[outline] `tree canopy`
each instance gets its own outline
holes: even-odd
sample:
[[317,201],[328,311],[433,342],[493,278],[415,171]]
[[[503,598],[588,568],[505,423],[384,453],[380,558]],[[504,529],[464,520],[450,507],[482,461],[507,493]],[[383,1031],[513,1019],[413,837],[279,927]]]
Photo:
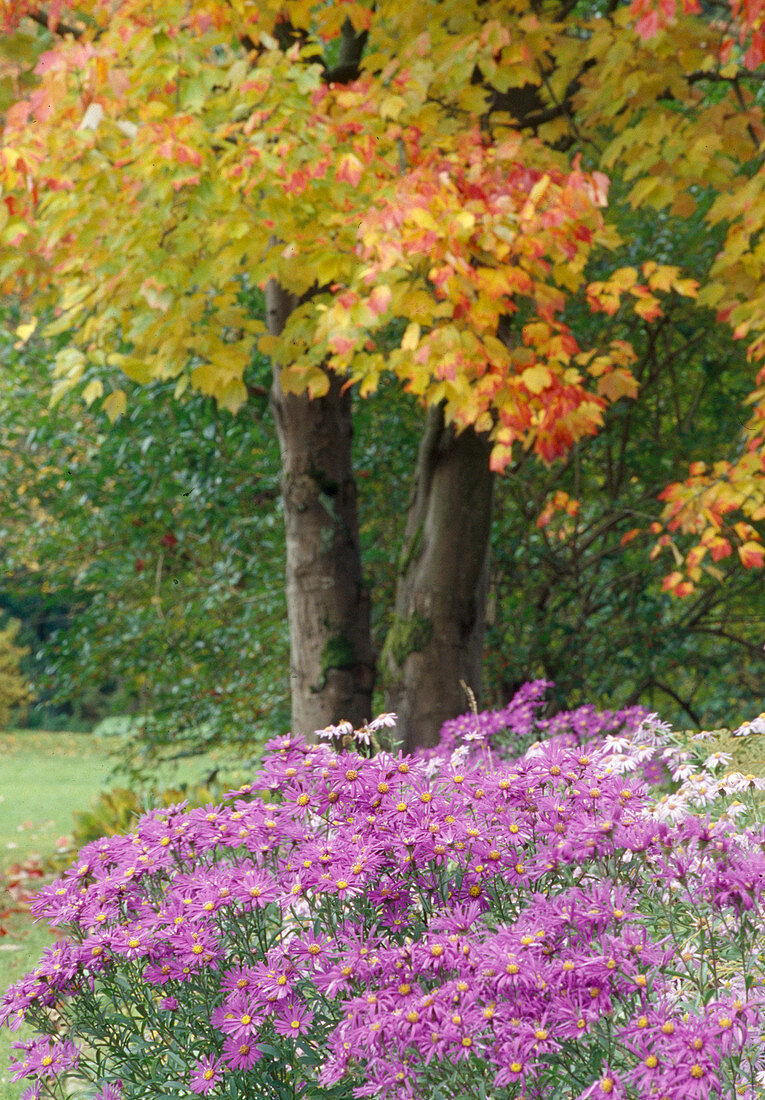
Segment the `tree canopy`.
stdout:
[[[765,297],[761,238],[765,200],[762,143],[763,38],[760,5],[636,0],[631,3],[434,3],[321,4],[308,0],[183,4],[170,0],[49,4],[17,0],[0,5],[6,33],[0,48],[0,286],[25,300],[17,340],[29,340],[39,320],[47,337],[66,336],[52,367],[51,401],[73,392],[114,419],[126,415],[130,382],[170,384],[177,399],[195,390],[234,415],[252,394],[251,369],[259,353],[271,358],[280,392],[322,399],[350,387],[364,397],[389,376],[455,428],[486,440],[492,471],[513,471],[528,453],[549,464],[601,430],[611,407],[626,408],[651,380],[651,332],[726,325],[743,349],[735,387],[744,404],[726,447],[667,472],[662,519],[637,517],[623,543],[650,526],[667,573],[665,591],[682,598],[721,578],[721,563],[734,554],[744,569],[763,565],[761,523],[765,516]],[[541,501],[543,517],[578,514],[575,483]],[[253,294],[272,288],[285,295],[278,325],[253,308]],[[712,244],[688,256],[671,223],[695,226]],[[656,233],[631,235],[628,212],[648,212]],[[685,400],[675,383],[665,387],[661,401]],[[624,461],[604,442],[603,461]],[[662,379],[675,368],[665,355]]]
[[[2,5],[8,37],[3,49],[5,122],[0,174],[3,190],[1,278],[55,304],[57,319],[48,329],[76,333],[56,359],[53,399],[75,386],[115,417],[126,408],[120,373],[139,381],[174,377],[178,395],[191,385],[234,412],[247,398],[243,375],[257,343],[283,364],[282,386],[316,395],[327,391],[329,367],[369,392],[388,369],[428,404],[444,402],[447,419],[491,434],[493,468],[504,469],[517,442],[549,460],[600,425],[606,403],[636,392],[630,346],[616,334],[584,345],[565,317],[572,297],[585,292],[591,308],[615,317],[628,306],[646,319],[660,316],[665,295],[698,293],[679,265],[650,254],[588,282],[587,264],[618,240],[608,210],[606,170],[630,180],[628,202],[726,226],[725,238],[698,289],[699,299],[746,340],[754,364],[765,349],[765,300],[758,249],[763,206],[760,90],[761,39],[756,5],[587,4],[386,4],[246,3],[53,3],[47,10],[26,2]],[[670,583],[681,594],[692,587],[704,557],[720,557],[735,545],[746,566],[763,563],[759,537],[749,521],[762,519],[763,374],[753,365],[750,410],[742,452],[697,465],[667,491],[669,529],[693,533],[694,549]],[[267,335],[241,300],[241,288],[274,278],[303,300],[281,335]],[[497,339],[498,322],[511,317],[512,341]]]

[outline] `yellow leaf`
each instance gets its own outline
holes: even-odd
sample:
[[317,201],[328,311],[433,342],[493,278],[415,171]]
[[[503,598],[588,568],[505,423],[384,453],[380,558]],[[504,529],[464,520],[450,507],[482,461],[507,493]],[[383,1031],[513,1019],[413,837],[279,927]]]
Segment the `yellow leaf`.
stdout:
[[19,338],[20,343],[14,346],[18,347],[27,342],[36,329],[37,325],[37,318],[33,318],[30,322],[21,324],[15,329],[15,333]]
[[652,260],[642,265],[644,274],[648,279],[648,285],[652,291],[660,291],[667,292],[671,289],[673,281],[679,274],[679,268],[668,265],[657,266]]
[[127,404],[127,399],[123,390],[116,390],[108,395],[103,402],[103,408],[112,424],[125,412]]
[[221,387],[221,381],[220,372],[212,364],[208,362],[194,368],[191,372],[190,380],[193,388],[208,396],[215,396]]
[[525,387],[533,394],[539,394],[549,385],[552,379],[552,374],[548,368],[540,364],[522,371],[521,380]]
[[102,397],[103,391],[103,383],[97,379],[88,383],[83,390],[83,399],[89,408],[97,398]]
[[638,207],[650,196],[650,194],[658,188],[660,181],[655,177],[649,176],[641,179],[634,185],[629,194],[629,200],[634,209]]
[[328,373],[320,368],[314,368],[305,373],[305,383],[308,394],[311,399],[318,397],[325,396],[329,389],[330,383]]
[[365,397],[372,393],[376,392],[379,384],[380,374],[378,371],[372,371],[365,374],[361,381],[359,388],[359,396]]
[[699,289],[699,284],[696,280],[688,278],[689,279],[678,279],[672,282],[672,289],[683,296],[696,297]]
[[686,189],[678,193],[670,209],[671,215],[682,218],[687,218],[691,216],[695,213],[697,205],[696,201],[692,195]]
[[269,333],[265,333],[258,339],[258,349],[264,356],[271,357],[274,353],[280,342],[278,337]]
[[68,378],[73,384],[78,381],[85,369],[85,357],[79,349],[70,346],[62,349],[56,354],[53,374],[53,378]]
[[424,229],[433,230],[437,230],[438,226],[431,212],[422,207],[413,207],[405,213],[407,220]]
[[241,407],[247,400],[247,388],[241,380],[235,379],[228,383],[220,392],[216,393],[216,400],[219,407],[227,409],[232,415],[236,414]]
[[52,408],[60,401],[62,397],[76,385],[76,379],[65,378],[56,382],[51,388],[49,403],[49,407]]
[[458,212],[454,219],[461,228],[468,231],[472,230],[474,228],[476,221],[475,216],[469,211],[463,210]]
[[153,278],[149,278],[141,285],[140,292],[145,299],[150,308],[163,312],[167,312],[173,300],[171,292],[160,284]]
[[419,343],[421,329],[419,323],[413,322],[408,325],[401,342],[401,349],[405,351],[415,351]]
[[380,116],[383,118],[397,119],[406,106],[406,102],[401,96],[395,95],[391,95],[382,100],[380,107]]
[[621,290],[627,290],[632,288],[638,280],[638,272],[636,268],[629,266],[615,270],[607,281],[608,287],[612,287]]
[[543,196],[549,187],[550,181],[550,175],[543,175],[532,187],[528,196],[528,201],[532,203],[537,203]]

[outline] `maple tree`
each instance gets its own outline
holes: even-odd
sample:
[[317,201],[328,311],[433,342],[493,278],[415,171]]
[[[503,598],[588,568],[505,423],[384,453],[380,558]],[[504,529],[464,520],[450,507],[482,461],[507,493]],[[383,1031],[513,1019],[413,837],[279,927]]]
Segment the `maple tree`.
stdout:
[[[194,4],[142,2],[37,5],[15,0],[1,5],[12,49],[4,51],[5,120],[0,158],[0,280],[57,311],[47,333],[72,332],[54,365],[53,400],[75,389],[117,418],[128,403],[120,380],[174,379],[177,397],[194,388],[235,413],[248,397],[244,374],[257,346],[274,362],[273,400],[282,453],[294,725],[306,731],[341,717],[368,718],[374,673],[352,466],[350,385],[364,396],[389,371],[432,410],[420,454],[393,625],[381,669],[410,744],[435,737],[441,718],[463,707],[458,680],[479,683],[493,474],[508,469],[519,449],[551,461],[600,429],[608,405],[637,394],[628,319],[655,322],[676,296],[695,297],[745,340],[752,359],[751,415],[740,449],[667,489],[667,530],[655,532],[679,560],[666,586],[678,596],[692,592],[707,562],[736,548],[744,566],[762,564],[764,376],[755,366],[765,346],[765,304],[758,250],[763,206],[759,88],[762,44],[757,3],[701,11],[696,3],[560,4],[322,5],[305,0]],[[605,173],[630,181],[627,202],[725,226],[724,242],[698,286],[664,244],[621,263]],[[582,301],[604,322],[586,338],[570,321]],[[257,285],[265,290],[265,321],[254,316],[242,293]]]
[[[493,705],[503,704],[520,683],[540,676],[553,681],[556,705],[595,703],[618,707],[638,701],[673,721],[711,730],[761,708],[765,653],[765,603],[760,570],[746,569],[734,551],[682,600],[662,588],[666,550],[650,561],[651,522],[659,519],[662,503],[656,498],[667,482],[701,455],[724,454],[741,431],[741,403],[751,386],[751,371],[739,341],[707,311],[700,315],[693,300],[679,300],[656,325],[634,327],[631,337],[637,358],[632,370],[641,387],[636,400],[620,402],[605,419],[604,428],[547,469],[520,460],[496,485],[490,568],[489,607],[483,681]],[[618,228],[635,246],[665,236],[691,271],[702,270],[715,241],[699,222],[646,211],[624,211]]]

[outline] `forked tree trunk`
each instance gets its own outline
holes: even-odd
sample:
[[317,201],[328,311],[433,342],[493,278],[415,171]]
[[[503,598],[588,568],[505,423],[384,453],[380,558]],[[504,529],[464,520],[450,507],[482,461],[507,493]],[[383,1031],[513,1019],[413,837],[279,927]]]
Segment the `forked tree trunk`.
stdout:
[[469,428],[458,435],[445,424],[441,408],[429,410],[426,431],[419,450],[415,485],[409,511],[397,587],[394,620],[385,643],[380,667],[386,690],[386,707],[399,715],[397,734],[402,737],[404,750],[436,744],[442,722],[470,709],[461,681],[480,696],[493,481],[489,467],[490,443]]
[[[282,460],[281,488],[286,528],[286,591],[290,637],[290,677],[293,731],[307,734],[346,719],[358,726],[371,717],[371,699],[374,680],[374,661],[370,632],[370,600],[362,581],[356,493],[351,454],[352,429],[350,392],[341,393],[341,380],[333,374],[328,395],[310,400],[307,395],[283,394],[278,367],[274,366],[272,401]],[[297,301],[272,279],[266,290],[267,325],[271,333],[280,334]]]

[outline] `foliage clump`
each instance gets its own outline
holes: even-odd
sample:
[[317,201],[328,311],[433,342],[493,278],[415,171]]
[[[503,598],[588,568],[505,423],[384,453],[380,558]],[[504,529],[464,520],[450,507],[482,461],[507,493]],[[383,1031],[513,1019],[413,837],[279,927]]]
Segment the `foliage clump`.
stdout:
[[12,620],[4,628],[0,628],[0,729],[7,726],[12,709],[28,701],[30,697],[29,685],[20,667],[23,659],[28,654],[28,650],[15,644],[20,624]]

